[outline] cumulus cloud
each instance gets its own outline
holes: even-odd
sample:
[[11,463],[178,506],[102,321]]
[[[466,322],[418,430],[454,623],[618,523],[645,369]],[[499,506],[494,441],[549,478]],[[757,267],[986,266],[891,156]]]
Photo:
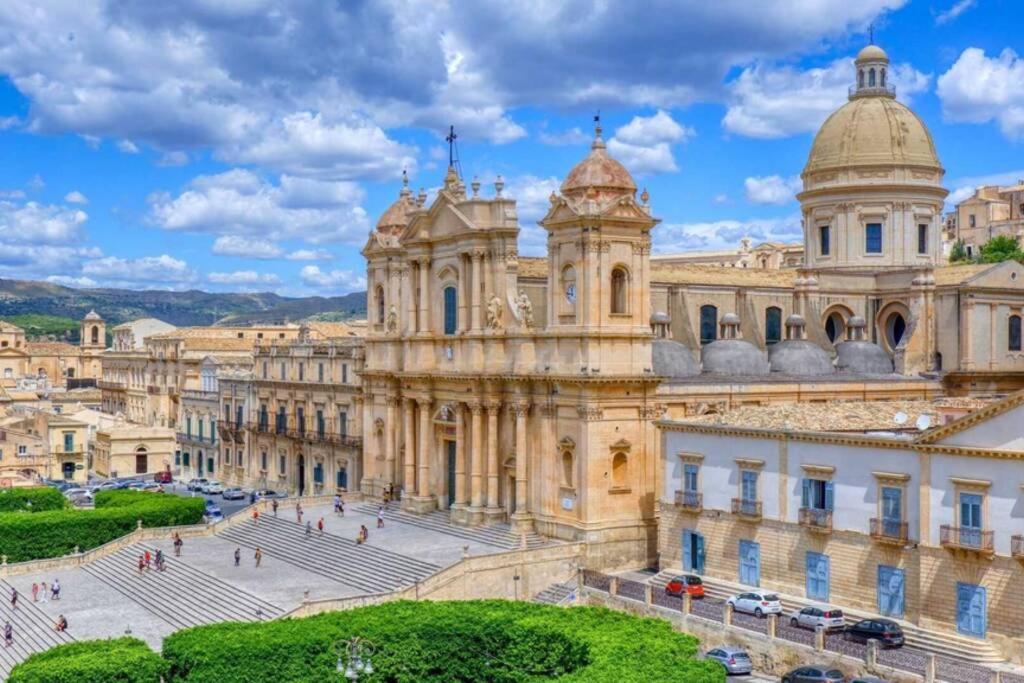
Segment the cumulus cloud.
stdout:
[[60,275],[50,275],[44,279],[48,282],[74,288],[90,288],[97,287],[98,283],[90,278],[86,277],[76,277]]
[[945,210],[952,210],[956,204],[970,197],[979,186],[1005,186],[1021,184],[1024,177],[1024,168],[1020,169],[979,176],[970,176],[951,179],[946,183],[947,187],[953,188],[945,201]]
[[208,274],[207,278],[209,282],[217,284],[230,285],[273,285],[280,284],[281,280],[276,274],[270,273],[261,273],[251,270],[242,270],[230,272],[212,272]]
[[315,265],[307,265],[300,270],[300,278],[306,286],[319,290],[328,290],[332,293],[342,294],[366,288],[366,281],[365,276],[350,270],[336,270],[324,271]]
[[321,249],[300,249],[288,253],[285,258],[289,260],[297,261],[331,260],[333,257],[329,251]]
[[65,195],[64,200],[66,202],[76,204],[88,204],[88,200],[86,196],[82,193],[76,190],[70,192]]
[[137,145],[130,140],[124,139],[118,141],[117,146],[118,150],[127,154],[138,154],[140,151]]
[[670,145],[683,142],[695,135],[695,131],[691,127],[680,125],[665,110],[659,110],[650,117],[636,116],[627,124],[617,129],[608,143],[608,151],[633,173],[646,174],[671,172],[679,170]]
[[292,238],[315,244],[333,242],[362,243],[371,224],[365,211],[358,203],[363,199],[362,190],[354,184],[342,181],[322,181],[298,179],[283,176],[276,185],[248,170],[234,169],[220,174],[199,176],[192,181],[187,189],[175,197],[165,193],[158,193],[150,197],[150,221],[164,229],[198,233],[240,236],[245,239],[220,244],[222,249],[251,247],[253,240],[275,241]]
[[939,77],[937,91],[946,119],[956,122],[981,123],[996,121],[1005,136],[1013,140],[1024,139],[1024,59],[1010,48],[1004,49],[998,56],[988,57],[983,49],[972,47],[963,51],[950,69]]
[[654,233],[654,250],[659,253],[672,253],[699,250],[714,250],[738,248],[740,240],[744,237],[750,237],[755,244],[763,241],[798,242],[802,240],[801,219],[799,213],[780,218],[774,218],[739,220],[725,220],[706,222],[663,224]]
[[516,200],[517,212],[519,220],[520,232],[518,243],[520,254],[531,256],[537,256],[546,254],[547,232],[536,223],[547,213],[550,206],[550,194],[559,192],[560,182],[556,177],[539,177],[531,175],[524,175],[508,179],[505,195]]
[[958,0],[948,9],[939,13],[936,17],[935,24],[940,25],[952,22],[965,12],[976,5],[976,0]]
[[284,251],[281,247],[268,240],[248,238],[242,235],[224,235],[216,239],[213,245],[212,252],[217,255],[232,256],[259,259],[273,259],[282,256]]
[[[803,69],[787,65],[780,66],[762,62],[744,68],[737,77],[728,83],[728,109],[722,121],[723,128],[728,132],[748,137],[769,139],[816,132],[827,117],[847,100],[849,86],[854,83],[854,68],[852,58],[841,58],[824,67]],[[896,87],[898,98],[908,103],[912,96],[927,89],[931,77],[905,64],[897,64],[890,69],[890,81]]]
[[554,132],[550,131],[545,128],[539,132],[537,138],[542,144],[555,146],[574,145],[580,145],[590,141],[591,138],[578,127],[574,127],[567,130],[559,132]]
[[81,227],[89,216],[80,209],[56,205],[46,205],[31,201],[24,203],[0,200],[0,243],[17,243],[59,245],[78,242]]
[[148,256],[132,259],[108,256],[87,261],[83,264],[81,269],[83,276],[103,283],[108,286],[154,288],[167,287],[182,288],[198,279],[196,274],[185,261],[164,254],[157,256]]
[[758,204],[769,204],[780,205],[795,200],[795,194],[802,189],[802,182],[799,176],[784,177],[777,175],[771,175],[762,177],[749,177],[745,179],[745,191],[748,201]]

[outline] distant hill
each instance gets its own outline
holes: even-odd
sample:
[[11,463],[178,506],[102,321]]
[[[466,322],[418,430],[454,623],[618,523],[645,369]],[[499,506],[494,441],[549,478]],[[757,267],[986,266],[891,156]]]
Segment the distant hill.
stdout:
[[[144,317],[154,317],[178,326],[212,325],[295,322],[314,316],[325,316],[340,319],[366,317],[366,293],[362,292],[336,297],[312,297],[290,298],[271,293],[214,293],[199,291],[132,290],[108,288],[78,289],[45,282],[0,279],[0,318],[34,315],[37,322],[47,320],[38,316],[50,316],[78,321],[91,310],[95,310],[111,325]],[[19,318],[25,322],[33,318]]]

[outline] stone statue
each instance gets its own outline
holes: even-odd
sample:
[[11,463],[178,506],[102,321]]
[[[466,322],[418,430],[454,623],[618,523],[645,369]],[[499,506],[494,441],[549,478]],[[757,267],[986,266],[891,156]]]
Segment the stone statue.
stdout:
[[502,329],[502,313],[503,309],[501,301],[497,295],[492,293],[488,300],[486,312],[487,318],[486,324],[489,329]]
[[533,322],[532,302],[523,290],[519,290],[518,296],[516,302],[518,310],[518,316],[523,326],[528,328],[533,327],[534,321]]
[[389,309],[386,320],[386,333],[394,333],[397,329],[397,325],[398,319],[396,307],[393,303]]

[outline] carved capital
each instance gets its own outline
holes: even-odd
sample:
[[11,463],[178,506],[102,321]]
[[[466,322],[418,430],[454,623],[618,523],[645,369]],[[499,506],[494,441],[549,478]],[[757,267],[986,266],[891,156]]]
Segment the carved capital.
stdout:
[[490,400],[484,402],[483,405],[487,411],[489,415],[497,414],[500,410],[502,406],[502,402],[499,400]]
[[387,396],[385,400],[387,406],[392,407],[397,407],[400,403],[400,398],[396,396]]
[[481,249],[473,249],[470,253],[470,257],[475,261],[482,261],[485,255],[485,250]]
[[527,401],[518,401],[509,406],[516,418],[525,417],[528,415],[530,408],[530,403]]
[[558,408],[556,405],[550,404],[543,404],[538,407],[538,411],[541,417],[548,418],[553,418],[557,416]]
[[667,412],[667,407],[663,404],[654,404],[652,405],[648,405],[641,407],[640,412],[641,418],[647,420],[654,420],[659,419]]
[[467,404],[470,411],[474,416],[478,416],[483,414],[484,409],[484,405],[479,402],[471,402]]
[[422,409],[429,409],[433,403],[433,399],[428,397],[423,398],[417,398],[415,399],[418,406]]
[[584,421],[593,421],[601,419],[603,416],[603,412],[601,408],[594,406],[581,405],[577,407],[579,418]]

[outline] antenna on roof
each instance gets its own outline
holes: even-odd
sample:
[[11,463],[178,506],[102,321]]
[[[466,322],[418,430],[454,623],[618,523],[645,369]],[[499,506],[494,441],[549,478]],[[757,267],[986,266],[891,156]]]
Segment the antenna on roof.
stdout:
[[449,145],[449,167],[454,168],[461,180],[462,174],[461,165],[458,154],[457,141],[458,136],[455,131],[453,125],[450,125],[449,133],[445,139]]
[[931,425],[931,416],[927,415],[922,415],[918,417],[916,422],[916,426],[918,430],[923,431],[927,430]]
[[893,419],[896,424],[901,426],[907,423],[908,419],[909,419],[907,414],[901,411],[896,413]]

